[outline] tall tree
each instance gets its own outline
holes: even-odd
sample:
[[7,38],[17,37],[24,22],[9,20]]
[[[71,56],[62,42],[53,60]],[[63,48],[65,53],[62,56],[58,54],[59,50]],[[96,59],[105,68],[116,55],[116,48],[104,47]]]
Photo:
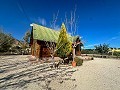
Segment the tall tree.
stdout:
[[105,44],[101,45],[102,44],[95,46],[95,50],[102,55],[103,54],[107,54],[109,50],[109,45],[104,43]]
[[14,43],[14,39],[11,35],[11,34],[4,33],[1,29],[0,32],[0,52],[4,52],[8,51],[13,44]]
[[29,46],[30,39],[31,33],[30,35],[30,31],[29,29],[26,33],[25,31],[25,34],[23,38],[24,42],[24,45],[22,46],[27,47]]
[[[61,27],[61,30],[59,35],[58,42],[57,42],[57,48],[58,48],[57,53],[60,58],[65,59],[67,56],[71,52],[72,46],[71,42],[69,42],[67,37],[67,31],[66,31],[66,28],[63,22]],[[62,45],[62,46],[61,45]],[[60,47],[61,46],[61,47]]]

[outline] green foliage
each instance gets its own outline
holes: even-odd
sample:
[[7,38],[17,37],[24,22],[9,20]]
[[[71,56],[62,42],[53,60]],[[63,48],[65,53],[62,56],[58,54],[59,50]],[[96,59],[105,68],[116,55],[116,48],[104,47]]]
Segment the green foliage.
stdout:
[[83,59],[78,58],[80,57],[75,57],[74,60],[76,62],[76,66],[81,66],[83,62]]
[[9,34],[5,33],[2,31],[0,31],[0,52],[7,52],[10,48],[14,42],[14,38]]
[[113,55],[118,56],[120,56],[120,52],[115,51],[113,54]]
[[25,33],[25,34],[23,38],[24,42],[23,41],[22,48],[24,49],[28,47],[29,47],[30,39],[31,34],[29,30],[26,32]]
[[67,57],[67,55],[71,52],[72,46],[71,42],[68,41],[66,28],[64,24],[62,24],[61,29],[58,40],[57,45],[57,55],[61,58],[63,59]]
[[82,49],[81,53],[84,54],[98,54],[98,52],[93,49]]
[[25,36],[23,38],[25,42],[29,44],[30,40],[30,36],[31,36],[29,29],[25,34]]
[[99,44],[101,45],[95,46],[95,50],[99,53],[102,54],[108,54],[109,49],[109,45],[107,44],[102,44],[104,45]]

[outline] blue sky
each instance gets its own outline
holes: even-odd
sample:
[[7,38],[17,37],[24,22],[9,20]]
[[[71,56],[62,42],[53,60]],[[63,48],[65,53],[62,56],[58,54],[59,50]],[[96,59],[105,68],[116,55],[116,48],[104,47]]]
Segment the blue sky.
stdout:
[[[65,16],[65,12],[68,18],[70,17],[70,13],[75,7],[76,5],[76,17],[80,17],[78,18],[77,19],[77,30],[76,34],[80,35],[82,38],[85,48],[93,48],[95,44],[96,45],[97,45],[101,43],[105,43],[110,44],[111,47],[120,47],[120,0],[0,0],[0,28],[3,28],[5,32],[9,32],[10,33],[16,38],[20,40],[22,40],[23,37],[25,32],[29,29],[30,29],[30,23],[38,23],[43,25],[47,27],[50,27],[50,23],[53,19],[53,14],[57,15],[56,14],[58,13],[57,21],[56,25],[56,29],[60,28],[62,22],[64,21]],[[68,29],[69,33],[71,32]]]

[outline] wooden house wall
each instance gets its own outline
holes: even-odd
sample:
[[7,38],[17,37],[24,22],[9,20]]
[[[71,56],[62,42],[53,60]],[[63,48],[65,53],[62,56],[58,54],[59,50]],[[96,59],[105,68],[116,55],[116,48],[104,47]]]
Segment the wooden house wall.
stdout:
[[50,51],[49,50],[43,41],[35,40],[33,40],[33,42],[31,46],[31,51],[32,55],[38,57],[36,58],[46,57],[50,57]]
[[[33,42],[31,44],[31,51],[32,55],[37,57],[38,58],[46,57],[50,57],[50,52],[46,45],[44,41],[37,40],[33,40]],[[75,48],[75,53],[77,56],[81,55],[81,52],[80,48],[81,48],[80,44],[76,46],[78,47]],[[56,54],[55,55],[56,57]]]

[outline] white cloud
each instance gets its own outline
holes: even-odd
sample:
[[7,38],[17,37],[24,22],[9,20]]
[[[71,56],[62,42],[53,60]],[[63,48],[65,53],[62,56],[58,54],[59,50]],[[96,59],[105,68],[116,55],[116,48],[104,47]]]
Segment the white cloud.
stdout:
[[106,41],[109,42],[110,42],[114,40],[114,41],[118,39],[120,39],[120,32],[118,32],[116,36],[113,37]]
[[112,42],[110,41],[118,39],[118,36],[114,36],[116,37],[112,37],[111,39],[107,40],[107,42]]
[[39,23],[44,26],[46,26],[46,24],[47,24],[45,19],[43,18],[38,18],[37,22],[38,20],[38,24]]
[[83,47],[86,48],[92,48],[96,45],[100,45],[97,43],[95,44],[91,44]]
[[[113,37],[112,37],[106,41],[104,42],[103,43],[109,43],[112,42],[115,43],[115,40],[117,40],[120,39],[120,32],[117,33],[117,35]],[[85,48],[93,48],[95,45],[99,45],[100,43],[96,43],[96,44],[90,44],[90,45],[85,46]],[[102,44],[102,43],[101,44]]]
[[38,17],[36,18],[30,18],[30,20],[34,23],[35,23],[45,26],[47,25],[46,19]]
[[72,33],[68,32],[68,34],[72,36]]
[[54,25],[56,26],[52,29],[59,30],[60,30],[60,29],[59,25]]

